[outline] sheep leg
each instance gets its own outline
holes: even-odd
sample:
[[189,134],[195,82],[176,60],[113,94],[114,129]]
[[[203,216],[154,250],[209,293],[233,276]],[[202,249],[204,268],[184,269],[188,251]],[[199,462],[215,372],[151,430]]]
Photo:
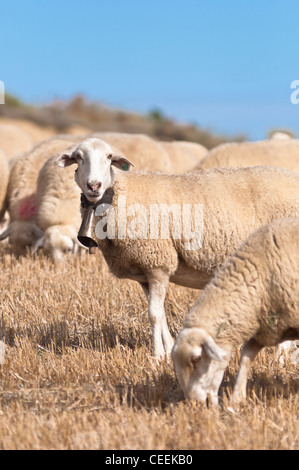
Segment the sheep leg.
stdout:
[[232,401],[235,403],[239,403],[241,401],[246,399],[246,390],[248,375],[251,363],[255,357],[262,348],[262,346],[252,337],[244,346],[241,354],[240,365],[235,384],[232,397]]
[[164,304],[168,286],[169,278],[166,274],[160,271],[158,271],[153,273],[147,274],[147,284],[142,284],[143,289],[148,298],[148,308],[149,318],[152,329],[152,333],[153,355],[159,358],[170,352],[173,344],[173,340],[170,334],[167,324],[164,307]]
[[170,356],[174,342],[174,340],[171,335],[169,330],[165,313],[164,309],[163,310],[162,328],[162,338],[164,347],[166,354]]
[[[164,301],[163,304],[163,310],[162,329],[162,333],[163,349],[165,353],[170,355],[174,341],[169,331],[165,314],[164,307]],[[141,286],[145,294],[148,301],[149,301],[149,287],[147,283],[140,283]]]

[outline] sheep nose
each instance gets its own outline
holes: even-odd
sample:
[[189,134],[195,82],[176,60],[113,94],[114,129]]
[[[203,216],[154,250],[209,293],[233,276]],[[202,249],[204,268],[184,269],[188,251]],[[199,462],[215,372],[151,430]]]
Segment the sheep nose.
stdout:
[[100,188],[102,184],[101,182],[91,182],[89,183],[88,181],[87,185],[88,189],[89,189],[93,192],[97,192]]

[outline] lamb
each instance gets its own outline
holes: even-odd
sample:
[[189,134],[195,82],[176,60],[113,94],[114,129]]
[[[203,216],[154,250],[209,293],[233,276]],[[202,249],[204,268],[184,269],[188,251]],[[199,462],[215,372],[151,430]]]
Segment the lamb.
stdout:
[[[202,290],[213,274],[239,246],[253,230],[279,217],[299,215],[299,175],[281,169],[261,167],[219,170],[215,169],[179,175],[172,175],[133,171],[120,171],[133,165],[126,158],[115,155],[108,144],[98,139],[85,139],[72,154],[64,154],[56,161],[60,167],[77,164],[75,179],[86,199],[86,204],[99,205],[96,211],[97,218],[96,233],[98,244],[111,271],[119,278],[127,278],[139,282],[148,298],[149,317],[152,327],[153,353],[156,358],[172,350],[173,341],[167,326],[164,310],[164,302],[169,282]],[[165,218],[161,216],[161,237],[156,225],[160,209],[172,212],[172,233],[162,233],[162,226]],[[131,219],[127,224],[126,213]]]
[[7,206],[10,217],[10,221],[8,227],[0,236],[0,241],[9,238],[10,245],[11,243],[17,252],[21,252],[27,246],[32,246],[36,241],[42,237],[43,233],[36,223],[37,206],[36,205],[36,187],[39,170],[48,158],[54,155],[64,151],[73,143],[66,137],[61,138],[58,136],[49,139],[37,145],[30,151],[23,154],[14,160],[10,173],[7,192]]
[[233,348],[246,343],[242,351],[239,370],[234,388],[232,400],[238,402],[246,398],[246,386],[250,363],[263,347],[276,345],[286,340],[299,339],[299,217],[278,219],[254,231],[235,253],[226,262],[203,291],[194,307],[186,316],[183,327],[176,340],[172,352],[172,357],[178,379],[187,398],[204,402],[210,393],[213,404],[218,405],[218,391]]
[[207,153],[207,149],[203,146],[199,144],[191,142],[182,141],[162,142],[161,140],[160,144],[167,152],[169,154],[175,173],[184,173],[193,170]]
[[282,168],[292,171],[299,172],[299,140],[295,139],[271,139],[268,140],[252,142],[230,143],[222,144],[209,151],[198,165],[195,170],[199,170],[211,168],[246,167],[253,166],[270,166]]
[[17,154],[28,151],[33,147],[33,143],[28,134],[18,127],[12,124],[0,124],[0,149],[10,158]]

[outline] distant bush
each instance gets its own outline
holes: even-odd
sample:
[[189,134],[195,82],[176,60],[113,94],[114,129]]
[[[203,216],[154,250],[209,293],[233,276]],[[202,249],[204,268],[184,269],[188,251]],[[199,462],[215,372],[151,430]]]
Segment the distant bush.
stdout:
[[152,109],[146,114],[141,114],[121,109],[113,109],[98,102],[89,101],[84,95],[78,95],[67,101],[56,100],[48,105],[40,106],[29,106],[17,98],[11,95],[6,95],[6,105],[0,107],[0,115],[5,116],[30,120],[42,126],[53,126],[59,132],[67,132],[68,128],[74,125],[84,126],[96,131],[109,131],[133,133],[142,133],[153,137],[160,140],[180,140],[191,141],[199,143],[210,149],[221,143],[229,141],[241,141],[246,139],[246,135],[238,135],[230,137],[223,135],[218,135],[209,130],[205,130],[194,124],[181,124],[165,116],[163,112],[157,108]]
[[25,104],[18,98],[13,95],[6,93],[5,96],[5,105],[10,107],[19,108],[25,107]]
[[152,109],[148,114],[149,117],[152,121],[160,123],[161,122],[165,119],[163,114],[161,110],[157,109]]

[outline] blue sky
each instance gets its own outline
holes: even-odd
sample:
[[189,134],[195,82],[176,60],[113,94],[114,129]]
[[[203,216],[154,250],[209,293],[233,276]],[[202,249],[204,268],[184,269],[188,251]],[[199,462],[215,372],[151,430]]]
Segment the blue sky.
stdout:
[[182,122],[192,122],[210,130],[229,134],[244,133],[252,140],[266,137],[267,131],[275,127],[289,128],[299,136],[299,105],[290,104],[290,83],[298,78],[299,0],[87,0],[83,1],[73,0],[11,0],[7,2],[0,2],[0,80],[4,81],[7,90],[25,100],[35,103],[47,102],[55,98],[68,98],[83,92],[90,100],[97,100],[114,107],[143,112],[159,107],[165,114]]

